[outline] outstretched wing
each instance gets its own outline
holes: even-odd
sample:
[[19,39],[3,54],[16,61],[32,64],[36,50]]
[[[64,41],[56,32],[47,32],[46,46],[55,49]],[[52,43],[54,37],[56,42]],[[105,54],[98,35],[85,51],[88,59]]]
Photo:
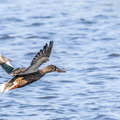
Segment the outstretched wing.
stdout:
[[50,41],[49,46],[46,42],[46,44],[43,48],[43,49],[40,50],[33,59],[31,63],[30,67],[28,67],[22,75],[32,73],[37,71],[40,65],[50,60],[48,59],[51,53],[53,45],[53,41]]
[[27,69],[25,68],[18,68],[12,67],[14,66],[10,63],[11,61],[11,60],[2,55],[0,55],[0,65],[6,72],[7,73],[12,75],[13,76],[20,75]]
[[9,74],[11,74],[14,69],[15,68],[11,65],[13,64],[10,64],[10,62],[11,60],[2,55],[0,55],[0,66]]

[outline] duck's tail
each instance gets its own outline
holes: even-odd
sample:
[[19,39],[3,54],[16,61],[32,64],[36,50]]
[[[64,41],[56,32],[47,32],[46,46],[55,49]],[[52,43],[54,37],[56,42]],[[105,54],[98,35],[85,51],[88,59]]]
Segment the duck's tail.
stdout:
[[4,84],[0,84],[0,92],[3,93],[7,92],[9,90],[5,90],[6,83],[2,83]]
[[0,92],[3,93],[4,93],[10,90],[18,88],[19,86],[17,82],[13,82],[12,84],[8,82],[9,83],[6,83],[0,84]]

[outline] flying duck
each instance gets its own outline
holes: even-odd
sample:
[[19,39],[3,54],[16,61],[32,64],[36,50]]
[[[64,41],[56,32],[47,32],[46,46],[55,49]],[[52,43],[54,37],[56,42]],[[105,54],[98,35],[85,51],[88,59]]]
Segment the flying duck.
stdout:
[[40,50],[33,59],[29,67],[27,68],[19,68],[15,69],[11,63],[10,64],[11,60],[2,55],[0,55],[0,65],[7,73],[12,75],[14,77],[8,82],[0,85],[0,90],[3,94],[4,93],[8,91],[16,88],[20,88],[30,84],[38,80],[44,76],[46,74],[52,72],[65,72],[64,70],[60,69],[54,65],[49,65],[45,67],[42,69],[38,69],[40,66],[41,65],[46,62],[50,60],[49,59],[53,46],[53,41],[50,41],[49,46],[46,42],[46,44],[43,48],[43,49]]

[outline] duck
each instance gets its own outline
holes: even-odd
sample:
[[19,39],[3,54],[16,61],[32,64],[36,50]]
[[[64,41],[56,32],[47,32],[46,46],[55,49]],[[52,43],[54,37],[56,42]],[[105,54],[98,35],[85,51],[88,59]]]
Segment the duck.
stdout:
[[0,55],[0,65],[5,71],[7,73],[12,75],[12,79],[5,83],[1,84],[0,85],[0,92],[2,93],[6,93],[8,91],[18,88],[24,87],[34,82],[39,80],[40,79],[45,75],[48,73],[55,72],[61,73],[65,73],[66,71],[57,67],[58,66],[53,65],[49,65],[41,69],[38,68],[42,65],[42,64],[47,62],[48,60],[49,62],[49,58],[51,54],[53,46],[53,41],[50,41],[48,45],[47,42],[43,47],[43,49],[40,49],[40,50],[35,56],[31,62],[30,66],[27,68],[24,67],[20,68],[16,68],[16,70],[12,64],[11,65],[11,60],[6,57],[2,55]]

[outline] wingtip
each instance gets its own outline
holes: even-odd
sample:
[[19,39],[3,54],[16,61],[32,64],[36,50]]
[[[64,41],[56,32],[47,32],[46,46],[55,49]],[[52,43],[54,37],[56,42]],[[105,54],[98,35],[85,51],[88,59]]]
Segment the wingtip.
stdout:
[[53,46],[54,41],[50,41],[49,46]]
[[3,62],[12,61],[1,54],[0,55],[0,63],[5,63]]
[[49,56],[50,56],[53,46],[53,41],[50,41],[49,46]]
[[51,40],[50,43],[53,43],[55,41]]
[[45,44],[44,48],[52,48],[53,46],[53,41],[50,41],[48,45],[48,43]]

